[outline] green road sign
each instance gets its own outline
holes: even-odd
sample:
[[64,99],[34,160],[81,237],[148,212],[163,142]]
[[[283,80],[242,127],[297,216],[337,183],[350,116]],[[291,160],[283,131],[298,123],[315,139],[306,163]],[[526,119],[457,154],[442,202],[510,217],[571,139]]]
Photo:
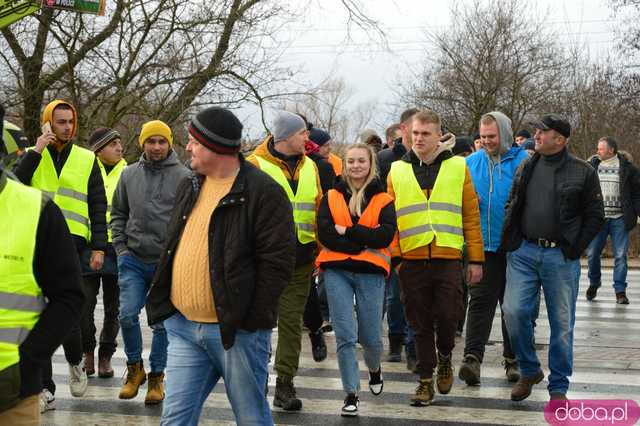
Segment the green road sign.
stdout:
[[42,6],[45,7],[77,12],[84,13],[90,13],[100,15],[104,15],[105,6],[106,0],[42,0]]
[[40,9],[40,5],[38,1],[24,0],[0,0],[0,28],[4,28],[24,17],[34,13]]

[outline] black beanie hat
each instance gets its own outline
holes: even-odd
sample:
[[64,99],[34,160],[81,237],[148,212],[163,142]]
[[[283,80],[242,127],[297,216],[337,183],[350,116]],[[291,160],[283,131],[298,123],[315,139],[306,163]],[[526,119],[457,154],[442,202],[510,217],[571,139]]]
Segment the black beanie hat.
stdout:
[[98,127],[91,135],[88,140],[88,144],[93,152],[96,153],[98,152],[108,144],[115,139],[121,139],[121,135],[115,130],[110,128],[102,127]]
[[189,125],[189,132],[198,142],[216,153],[230,155],[240,152],[243,126],[235,115],[227,109],[216,107],[211,107],[198,112]]
[[523,137],[526,139],[530,139],[531,137],[531,136],[530,132],[525,129],[521,129],[523,130],[519,130],[514,136],[514,138],[517,137]]

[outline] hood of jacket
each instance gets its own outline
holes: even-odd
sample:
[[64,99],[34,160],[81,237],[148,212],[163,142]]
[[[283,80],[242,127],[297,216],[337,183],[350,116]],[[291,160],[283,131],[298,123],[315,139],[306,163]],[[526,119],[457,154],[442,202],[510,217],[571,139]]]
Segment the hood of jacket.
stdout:
[[497,111],[493,111],[487,114],[496,120],[498,128],[499,133],[500,145],[500,155],[503,155],[513,147],[514,141],[512,127],[512,122],[506,115],[501,112]]
[[[379,193],[386,192],[384,187],[379,179],[380,178],[375,178],[369,183],[365,189],[365,197],[367,201],[370,201],[372,197]],[[335,189],[345,196],[345,200],[348,201],[351,196],[351,192],[347,184],[341,175],[336,181],[333,189]]]
[[41,119],[41,125],[47,122],[52,123],[53,119],[53,112],[55,108],[61,105],[66,105],[70,107],[72,111],[73,115],[73,127],[72,134],[70,140],[74,138],[76,134],[78,126],[78,117],[77,112],[74,106],[70,103],[66,101],[62,100],[55,100],[51,102],[44,108]]
[[166,158],[162,160],[157,162],[151,161],[147,159],[144,153],[142,153],[139,159],[139,164],[146,168],[157,170],[159,170],[177,165],[182,165],[176,153],[173,149],[170,149],[168,154]]

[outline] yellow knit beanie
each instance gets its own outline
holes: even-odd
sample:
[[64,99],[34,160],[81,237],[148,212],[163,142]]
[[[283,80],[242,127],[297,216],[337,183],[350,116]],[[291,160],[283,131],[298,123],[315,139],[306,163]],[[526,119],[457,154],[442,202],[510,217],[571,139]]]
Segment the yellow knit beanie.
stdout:
[[161,136],[167,139],[170,146],[172,145],[173,141],[172,132],[169,126],[165,123],[159,120],[153,120],[143,124],[139,138],[139,143],[141,147],[147,139],[153,136]]

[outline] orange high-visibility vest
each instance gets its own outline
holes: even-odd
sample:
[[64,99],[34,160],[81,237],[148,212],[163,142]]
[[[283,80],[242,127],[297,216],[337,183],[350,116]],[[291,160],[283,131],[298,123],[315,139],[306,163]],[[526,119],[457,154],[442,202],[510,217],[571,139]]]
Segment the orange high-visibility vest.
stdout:
[[[338,252],[323,248],[318,256],[316,260],[316,266],[321,268],[321,264],[325,262],[335,262],[349,259],[367,262],[384,269],[387,275],[389,274],[391,265],[391,253],[389,248],[377,249],[368,248],[355,255]],[[394,201],[387,193],[379,193],[373,197],[359,219],[358,224],[371,228],[375,228],[379,226],[379,216],[382,209],[387,205]],[[349,209],[343,196],[339,191],[332,189],[327,192],[328,203],[335,224],[352,228],[353,224]]]

